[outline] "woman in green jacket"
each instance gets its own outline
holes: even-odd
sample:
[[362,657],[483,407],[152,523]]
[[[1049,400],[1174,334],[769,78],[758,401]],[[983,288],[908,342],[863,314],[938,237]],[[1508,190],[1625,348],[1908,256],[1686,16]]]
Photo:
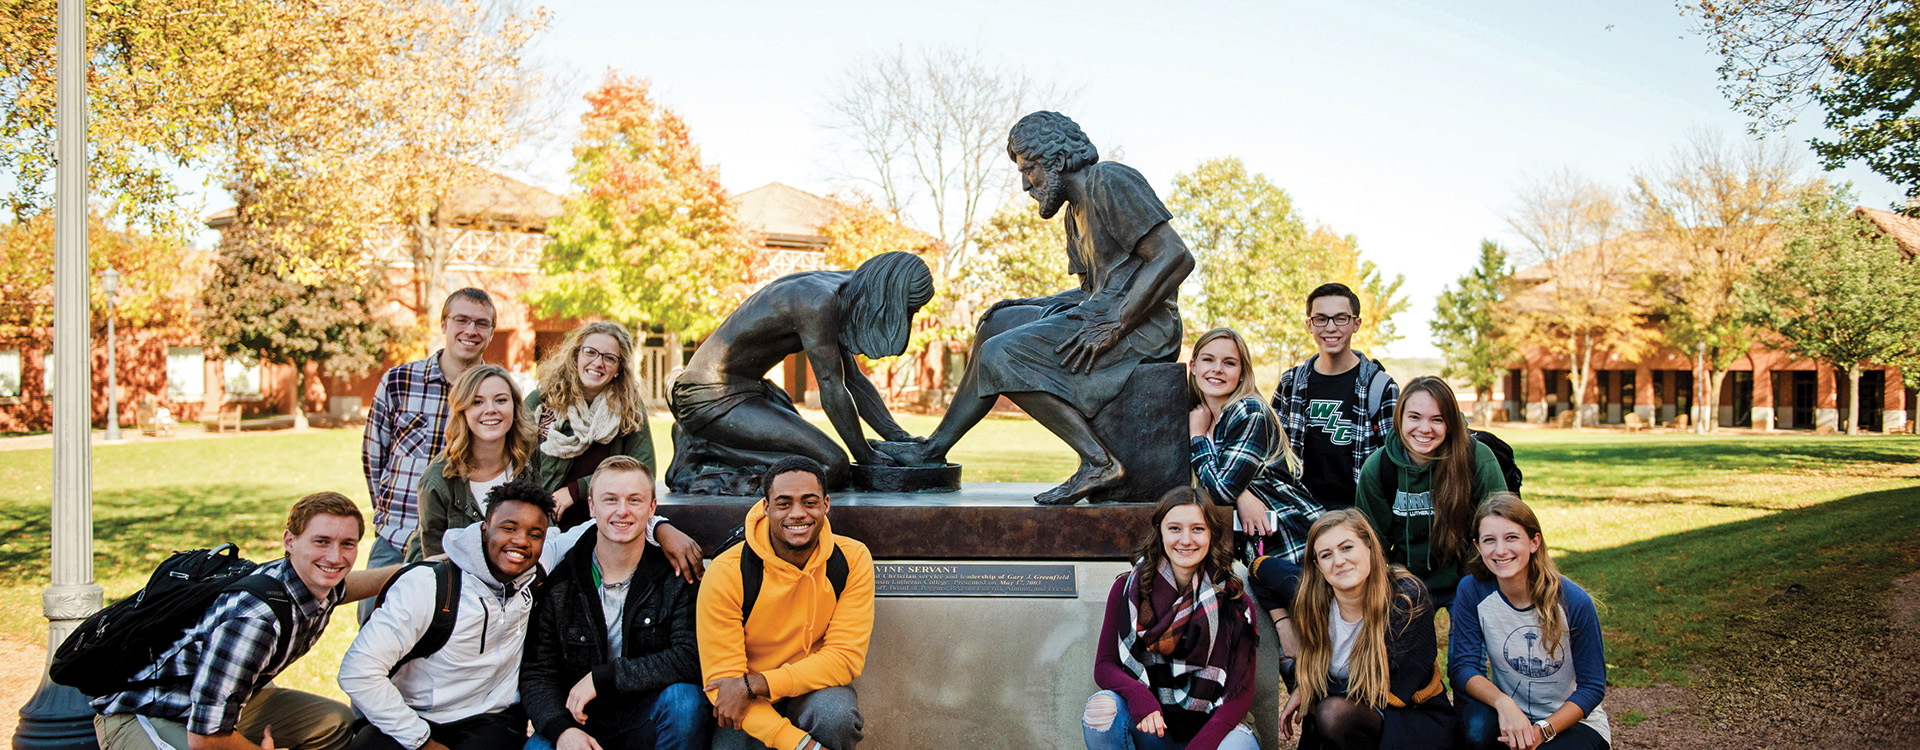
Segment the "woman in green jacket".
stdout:
[[463,372],[449,388],[446,442],[442,453],[428,466],[419,484],[420,521],[418,531],[408,542],[404,557],[410,562],[442,554],[442,536],[448,529],[464,527],[484,520],[487,492],[524,472],[535,449],[534,428],[521,409],[521,395],[507,370],[497,365],[477,365]]
[[1491,494],[1508,490],[1501,467],[1491,450],[1474,439],[1467,429],[1451,387],[1441,378],[1425,375],[1403,386],[1394,417],[1395,429],[1383,447],[1367,457],[1356,489],[1356,507],[1367,516],[1377,531],[1388,563],[1403,565],[1426,584],[1437,609],[1449,606],[1466,562],[1475,555],[1471,525],[1476,508]]
[[568,529],[588,519],[586,498],[589,480],[601,461],[615,455],[630,456],[645,464],[651,474],[655,468],[655,455],[639,380],[633,375],[634,338],[622,325],[603,320],[578,327],[542,362],[538,386],[525,403],[538,429],[539,448],[533,459],[533,479],[555,495],[559,528]]

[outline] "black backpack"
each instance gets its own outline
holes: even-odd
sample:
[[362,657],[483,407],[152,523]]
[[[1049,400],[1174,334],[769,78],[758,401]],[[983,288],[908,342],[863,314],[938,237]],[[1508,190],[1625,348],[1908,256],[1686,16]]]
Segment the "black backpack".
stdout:
[[433,567],[435,575],[435,606],[428,629],[407,653],[402,656],[389,671],[389,678],[408,662],[434,654],[446,645],[454,631],[462,586],[462,580],[459,570],[450,560],[413,562],[405,566],[388,580],[375,599],[374,609],[384,604],[389,591],[400,578],[412,569],[420,567]]
[[[757,600],[764,579],[764,561],[750,545],[744,545],[746,529],[742,526],[737,528],[715,549],[714,558],[737,544],[743,546],[741,559],[742,587],[741,618],[743,625],[750,615]],[[827,576],[837,599],[843,595],[849,575],[850,568],[844,552],[835,544],[826,566]]]
[[271,577],[251,575],[260,566],[239,556],[237,547],[230,543],[215,548],[175,552],[156,569],[143,589],[94,614],[78,626],[57,649],[49,671],[52,680],[93,697],[192,680],[192,674],[137,680],[133,676],[166,658],[171,647],[208,612],[221,595],[235,591],[247,592],[269,605],[280,625],[276,653],[286,654],[293,631],[292,599],[281,582]]
[[[1469,429],[1468,434],[1476,442],[1489,448],[1499,465],[1509,491],[1519,495],[1523,474],[1515,460],[1513,451],[1510,445],[1490,432]],[[1374,475],[1385,495],[1397,492],[1398,473],[1390,461],[1381,460]]]

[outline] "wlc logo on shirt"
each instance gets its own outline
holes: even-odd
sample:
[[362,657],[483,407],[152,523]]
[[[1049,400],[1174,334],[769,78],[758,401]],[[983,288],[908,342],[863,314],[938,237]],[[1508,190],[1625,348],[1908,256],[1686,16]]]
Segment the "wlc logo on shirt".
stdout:
[[1331,442],[1337,445],[1349,445],[1353,442],[1357,426],[1354,422],[1345,418],[1341,413],[1342,402],[1338,400],[1314,399],[1309,401],[1307,412],[1309,423],[1314,425],[1328,435]]

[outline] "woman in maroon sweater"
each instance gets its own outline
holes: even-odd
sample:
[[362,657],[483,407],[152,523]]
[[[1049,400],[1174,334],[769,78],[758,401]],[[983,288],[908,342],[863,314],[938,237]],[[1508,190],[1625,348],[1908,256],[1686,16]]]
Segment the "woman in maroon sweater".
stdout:
[[1249,599],[1233,569],[1232,534],[1225,507],[1212,505],[1199,490],[1179,488],[1165,494],[1152,515],[1152,529],[1135,554],[1136,568],[1117,580],[1110,594],[1096,656],[1094,677],[1101,690],[1089,699],[1083,718],[1083,732],[1088,750],[1256,750],[1255,735],[1241,723],[1252,704],[1256,639]]

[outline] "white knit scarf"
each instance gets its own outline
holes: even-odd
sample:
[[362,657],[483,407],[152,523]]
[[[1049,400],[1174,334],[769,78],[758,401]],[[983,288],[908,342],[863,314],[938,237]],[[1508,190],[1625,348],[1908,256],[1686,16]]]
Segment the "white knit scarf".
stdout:
[[592,444],[607,442],[616,435],[621,423],[619,416],[611,412],[607,402],[607,394],[603,393],[584,406],[578,403],[568,407],[564,423],[573,430],[570,435],[562,431],[558,423],[548,430],[546,440],[539,446],[542,452],[551,456],[570,459],[579,456]]

